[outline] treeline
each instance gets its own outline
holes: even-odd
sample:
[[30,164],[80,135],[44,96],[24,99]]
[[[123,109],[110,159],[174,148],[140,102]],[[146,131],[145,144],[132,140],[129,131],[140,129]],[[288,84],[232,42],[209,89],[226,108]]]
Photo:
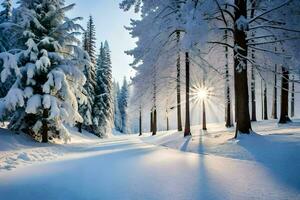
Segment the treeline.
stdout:
[[[295,0],[280,1],[235,0],[231,2],[224,0],[199,1],[195,0],[154,0],[133,1],[124,0],[120,5],[121,9],[127,11],[133,8],[141,14],[141,19],[132,21],[127,29],[133,37],[138,39],[136,48],[126,52],[135,58],[132,64],[137,73],[132,81],[133,85],[133,91],[132,101],[137,103],[132,106],[139,118],[140,135],[142,131],[142,116],[150,116],[150,129],[154,136],[157,130],[157,117],[165,115],[167,131],[169,127],[169,112],[176,110],[177,126],[178,131],[183,131],[185,136],[191,135],[190,126],[190,104],[201,100],[203,124],[203,129],[206,130],[206,104],[209,98],[218,98],[218,104],[223,101],[225,122],[226,127],[232,127],[236,121],[236,137],[241,133],[252,133],[251,121],[256,121],[258,104],[262,109],[262,119],[279,118],[278,123],[286,123],[290,121],[290,115],[295,116],[295,84],[299,83],[299,48],[300,28],[299,1]],[[269,114],[268,93],[268,88],[272,88],[272,115]],[[259,85],[261,93],[261,104],[257,100]],[[213,85],[215,91],[210,91],[210,85]],[[184,116],[181,109],[185,109]]]

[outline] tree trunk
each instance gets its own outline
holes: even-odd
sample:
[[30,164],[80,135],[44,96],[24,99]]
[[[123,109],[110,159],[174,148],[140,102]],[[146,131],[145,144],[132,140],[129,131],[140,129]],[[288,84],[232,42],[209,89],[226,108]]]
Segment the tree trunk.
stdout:
[[275,64],[274,80],[274,87],[273,91],[274,89],[273,93],[274,91],[273,96],[273,100],[272,117],[273,119],[277,119],[277,64]]
[[261,79],[261,115],[262,121],[264,118],[264,94],[263,83],[263,79]]
[[[230,83],[229,74],[228,57],[228,48],[229,47],[225,46],[225,57],[226,61],[225,66],[225,87],[226,85],[225,92],[226,99],[225,114],[225,126],[228,128],[233,126],[231,114],[231,100]],[[225,31],[225,36],[226,44],[228,41],[228,34],[226,29]],[[227,5],[226,6],[227,8]]]
[[156,108],[155,106],[153,113],[153,125],[152,136],[156,135],[157,131],[157,113]]
[[294,77],[293,75],[292,82],[292,86],[291,101],[291,117],[294,117],[295,115],[295,88]]
[[153,109],[152,107],[150,114],[150,132],[154,131],[153,130]]
[[268,120],[268,116],[267,101],[267,85],[265,82],[264,91],[264,120]]
[[290,119],[288,115],[289,109],[288,110],[289,99],[288,101],[289,95],[289,71],[286,67],[282,66],[282,72],[281,89],[281,100],[280,109],[281,111],[280,116],[279,123],[283,123],[282,124],[286,123],[290,121]]
[[203,119],[202,124],[202,130],[207,130],[206,121],[206,110],[205,105],[205,101],[203,98],[202,104],[203,108],[203,112],[202,121]]
[[42,128],[42,143],[48,143],[48,133],[49,129],[48,126],[48,122],[47,117],[48,119],[49,111],[46,109],[44,109],[43,112]]
[[186,59],[186,91],[185,99],[186,101],[186,107],[185,124],[184,137],[189,136],[191,135],[190,128],[190,105],[189,98],[190,76],[190,68],[189,53],[187,52],[185,53]]
[[251,104],[252,108],[251,121],[257,121],[256,114],[256,99],[255,94],[256,96],[256,89],[255,91],[256,86],[255,81],[255,74],[253,64],[251,67]]
[[181,32],[177,31],[177,43],[178,47],[177,58],[177,121],[178,131],[182,131],[182,127],[181,110],[181,85],[180,87],[181,66],[180,52],[179,47],[180,37],[180,33]]
[[82,123],[77,123],[78,131],[80,133],[82,133]]
[[169,122],[168,109],[166,109],[166,115],[167,127],[167,131],[169,131]]
[[240,47],[240,48],[234,51],[234,74],[236,102],[236,117],[237,125],[236,129],[237,129],[235,137],[237,137],[237,133],[245,133],[249,134],[251,130],[251,126],[249,110],[249,100],[248,87],[247,66],[247,62],[245,58],[247,57],[247,50],[246,35],[245,30],[240,30],[241,27],[237,27],[237,21],[242,16],[247,19],[247,6],[245,0],[235,0],[235,4],[238,9],[235,9],[234,41],[234,45]]
[[140,106],[139,113],[139,136],[142,136],[142,111]]
[[[252,108],[251,117],[251,121],[257,121],[256,114],[256,84],[255,73],[254,64],[251,64],[251,110]],[[252,0],[251,3],[251,9],[250,18],[253,18],[254,16],[256,4],[256,0]],[[254,62],[255,57],[254,52],[255,54],[255,50],[252,49],[251,53],[251,57]],[[253,32],[253,37],[255,36]],[[253,39],[252,42],[254,42]]]

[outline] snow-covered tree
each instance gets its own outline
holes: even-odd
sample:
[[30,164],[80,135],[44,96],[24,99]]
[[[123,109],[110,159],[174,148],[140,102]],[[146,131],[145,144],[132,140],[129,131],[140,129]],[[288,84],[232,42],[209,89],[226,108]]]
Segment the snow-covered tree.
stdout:
[[113,114],[114,110],[113,105],[113,97],[112,72],[111,59],[109,46],[107,41],[105,41],[104,44],[102,42],[101,44],[99,56],[97,62],[96,68],[97,80],[96,95],[93,113],[93,120],[95,128],[95,132],[98,136],[103,137],[108,135],[113,127]]
[[79,123],[78,126],[80,133],[82,128],[83,128],[91,132],[95,131],[94,130],[93,121],[93,108],[95,100],[96,75],[95,64],[95,45],[96,41],[95,34],[95,26],[93,22],[92,16],[90,16],[89,19],[87,26],[87,30],[83,33],[82,43],[82,47],[86,52],[87,56],[90,61],[87,65],[84,66],[83,72],[86,78],[86,82],[84,86],[85,92],[84,90],[86,97],[87,95],[87,100],[86,104],[81,105],[79,109],[80,114],[83,118],[83,124]]
[[120,91],[119,95],[118,100],[119,109],[121,117],[121,127],[122,125],[121,132],[123,133],[127,133],[127,114],[128,100],[129,96],[128,85],[126,78],[127,77],[124,77],[123,84]]
[[82,87],[86,80],[84,75],[81,71],[82,63],[86,61],[82,50],[73,44],[79,42],[76,37],[77,33],[76,31],[82,27],[75,22],[80,18],[69,19],[64,14],[74,7],[74,3],[65,7],[64,0],[20,0],[16,13],[18,17],[18,25],[23,27],[23,37],[20,42],[25,41],[22,49],[15,53],[9,52],[0,53],[0,59],[2,62],[3,69],[1,73],[1,81],[6,82],[11,76],[15,76],[16,80],[1,104],[1,116],[8,112],[14,113],[9,125],[10,130],[23,131],[31,135],[38,141],[46,142],[52,138],[63,138],[65,142],[71,138],[65,126],[65,124],[73,125],[77,122],[83,122],[82,118],[78,112],[78,98],[82,104],[86,99],[82,92]]
[[114,126],[115,130],[121,132],[122,130],[122,124],[120,111],[119,109],[118,98],[120,94],[120,88],[119,83],[114,81],[113,84],[113,94],[114,110]]
[[85,43],[84,41],[85,49],[88,53],[90,57],[92,63],[95,65],[97,61],[96,56],[96,33],[94,21],[92,16],[90,14],[89,19],[87,25],[87,27],[85,35],[85,41],[86,39]]
[[3,0],[3,2],[1,4],[4,9],[4,10],[0,12],[0,18],[2,18],[6,20],[9,20],[11,18],[12,14],[12,0]]

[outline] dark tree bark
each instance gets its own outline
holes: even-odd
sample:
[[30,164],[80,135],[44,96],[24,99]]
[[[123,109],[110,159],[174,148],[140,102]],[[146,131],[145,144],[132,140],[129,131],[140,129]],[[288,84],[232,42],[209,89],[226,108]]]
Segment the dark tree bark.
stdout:
[[287,67],[282,66],[282,71],[281,88],[281,97],[280,110],[281,110],[279,122],[283,124],[291,121],[288,115],[289,109],[288,110],[289,99],[288,101],[289,95],[289,71]]
[[82,123],[77,123],[78,131],[80,133],[82,133]]
[[157,111],[155,106],[153,113],[153,125],[152,136],[156,135],[157,131]]
[[177,43],[178,47],[177,58],[177,90],[177,123],[178,131],[182,131],[182,127],[181,110],[181,88],[180,84],[181,80],[180,78],[181,74],[181,65],[180,52],[179,48],[180,36],[180,31],[178,31],[176,32],[177,36]]
[[[226,59],[225,68],[225,80],[226,84],[225,93],[226,98],[225,115],[225,126],[228,128],[233,126],[231,114],[231,100],[230,83],[229,74],[228,57],[228,46],[225,46],[225,61]],[[225,41],[227,45],[228,39],[228,33],[226,29],[225,32]],[[226,6],[227,8],[227,5]]]
[[234,45],[240,47],[240,48],[234,51],[234,72],[236,104],[236,114],[237,120],[236,134],[235,136],[236,138],[238,133],[245,133],[249,134],[251,130],[251,126],[249,110],[249,100],[248,87],[247,66],[247,62],[245,58],[247,58],[247,50],[246,35],[245,30],[246,32],[247,27],[237,27],[237,21],[242,17],[247,18],[247,4],[245,0],[235,0],[235,4],[238,9],[235,9],[234,41]]
[[278,102],[277,97],[277,64],[275,64],[274,80],[273,96],[272,109],[272,117],[273,119],[277,119],[277,100]]
[[139,136],[142,136],[142,110],[140,106],[139,113]]
[[[251,64],[251,110],[251,121],[257,121],[256,114],[256,84],[255,73],[254,64]],[[250,18],[253,18],[254,16],[256,4],[256,0],[252,0],[251,3],[251,7]],[[255,58],[255,50],[252,49],[251,53],[251,57],[253,61]],[[252,36],[254,37],[254,33]]]
[[47,119],[49,115],[49,111],[46,109],[44,109],[43,112],[42,128],[42,143],[48,143],[48,132],[49,130],[48,125],[48,121]]
[[294,77],[293,75],[292,81],[292,85],[291,100],[291,117],[294,117],[295,115],[295,88]]
[[202,104],[203,108],[203,112],[202,121],[203,119],[202,124],[202,130],[207,130],[206,121],[206,111],[205,102],[204,98]]
[[191,135],[190,126],[190,103],[189,99],[190,75],[190,67],[189,54],[187,51],[185,54],[186,60],[185,58],[186,64],[186,93],[185,98],[186,102],[186,106],[185,124],[184,137],[189,136]]
[[267,102],[267,85],[265,82],[264,89],[264,120],[268,120],[268,110],[267,107],[268,109]]
[[166,109],[166,117],[167,127],[167,131],[169,131],[169,122],[168,109]]
[[152,107],[150,114],[150,132],[154,131],[153,130],[153,109]]

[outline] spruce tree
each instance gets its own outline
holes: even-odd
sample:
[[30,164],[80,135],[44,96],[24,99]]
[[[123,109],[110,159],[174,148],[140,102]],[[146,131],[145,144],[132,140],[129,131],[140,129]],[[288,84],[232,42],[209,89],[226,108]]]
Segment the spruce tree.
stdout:
[[85,82],[85,78],[80,69],[82,62],[86,62],[82,55],[81,49],[72,45],[78,40],[72,32],[80,27],[76,22],[77,18],[72,20],[65,17],[65,12],[73,8],[74,4],[68,6],[64,6],[64,0],[19,0],[20,5],[16,11],[18,16],[23,20],[18,23],[24,29],[22,41],[24,41],[22,50],[15,54],[5,52],[0,54],[0,60],[2,60],[3,69],[1,73],[1,78],[2,82],[7,81],[12,74],[16,77],[16,81],[9,91],[1,105],[4,109],[2,111],[13,113],[9,126],[10,130],[23,131],[29,134],[38,141],[45,142],[52,138],[62,138],[67,142],[70,138],[68,131],[65,127],[65,124],[74,125],[75,122],[81,122],[82,118],[78,112],[78,98],[81,104],[86,98],[82,93],[82,86]]
[[106,40],[105,43],[101,43],[100,51],[96,67],[97,79],[96,98],[94,108],[94,119],[95,131],[98,136],[102,137],[106,136],[112,127],[113,119],[113,104],[112,91],[113,87],[112,82],[112,75],[110,51],[109,46]]
[[118,99],[119,109],[121,117],[121,131],[122,133],[126,133],[127,131],[126,123],[127,121],[127,116],[128,98],[129,95],[128,90],[128,84],[125,76],[123,82],[123,83]]
[[119,84],[118,82],[114,82],[113,85],[113,94],[114,110],[114,126],[115,130],[121,132],[122,128],[121,119],[120,111],[119,109],[118,98],[120,93],[120,89]]

